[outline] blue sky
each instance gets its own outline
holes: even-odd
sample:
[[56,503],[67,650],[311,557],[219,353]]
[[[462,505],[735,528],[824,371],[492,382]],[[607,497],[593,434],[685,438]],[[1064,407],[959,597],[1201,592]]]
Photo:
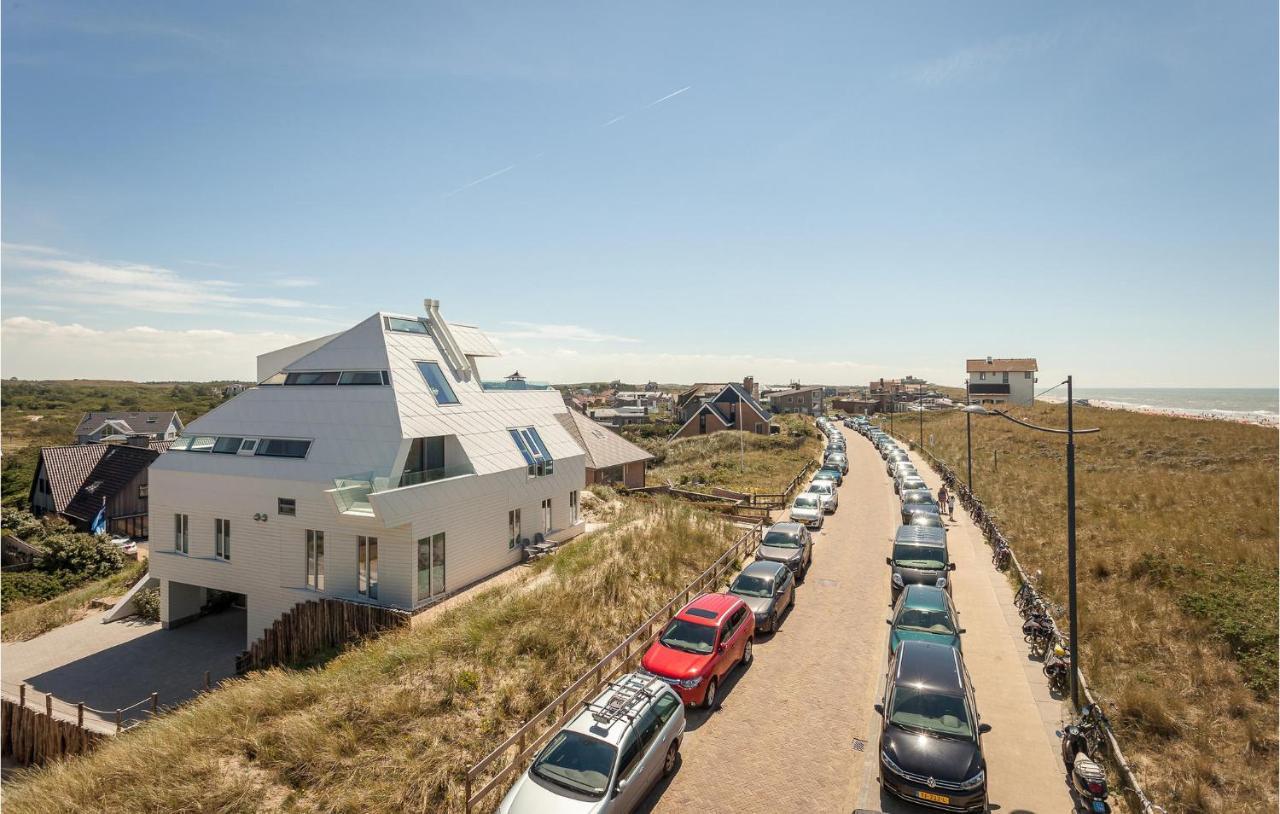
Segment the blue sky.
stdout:
[[965,356],[1038,356],[1045,385],[1073,372],[1081,386],[1268,386],[1277,384],[1277,15],[1275,3],[653,3],[68,3],[3,3],[3,376],[155,378],[251,377],[253,353],[341,328],[377,309],[417,312],[423,297],[440,298],[445,316],[491,330],[509,356],[486,371],[550,379],[721,380],[751,374],[768,382],[851,383],[909,373],[959,385]]

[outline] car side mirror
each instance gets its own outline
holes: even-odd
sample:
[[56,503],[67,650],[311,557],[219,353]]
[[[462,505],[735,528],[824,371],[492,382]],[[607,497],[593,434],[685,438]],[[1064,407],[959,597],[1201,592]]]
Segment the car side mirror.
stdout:
[[948,563],[947,570],[950,571],[955,571],[956,569],[956,564],[954,563]]
[[978,730],[978,734],[984,734],[990,732],[992,728],[989,724],[984,723],[979,725]]
[[624,778],[617,781],[614,792],[615,796],[622,794],[626,789],[629,784],[630,780],[629,778]]
[[721,653],[725,652],[727,648],[727,643],[721,642],[717,647],[717,653]]
[[882,715],[884,714],[884,705],[880,703],[873,704],[873,708],[877,714]]
[[960,628],[958,629],[957,630],[957,635],[962,635],[966,633],[966,629],[964,628]]
[[886,556],[885,561],[887,565],[892,566],[893,562],[892,557],[887,557]]
[[886,624],[892,625],[893,623],[892,619],[887,619],[889,618],[885,619]]

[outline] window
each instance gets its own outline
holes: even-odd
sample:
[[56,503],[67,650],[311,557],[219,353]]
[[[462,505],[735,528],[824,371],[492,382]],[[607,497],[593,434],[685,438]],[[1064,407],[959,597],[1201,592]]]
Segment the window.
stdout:
[[296,516],[296,500],[287,498],[278,498],[278,514],[284,516]]
[[980,380],[985,380],[986,378],[986,372],[980,372],[979,377]]
[[419,602],[442,595],[445,591],[445,533],[440,533],[418,540],[418,583],[417,598]]
[[1029,371],[1024,373],[1024,378],[1027,379],[1031,379],[1033,374]]
[[438,404],[456,404],[458,401],[446,377],[438,363],[421,361],[416,363],[426,383],[428,388]]
[[663,692],[658,697],[654,704],[654,711],[661,724],[666,724],[673,715],[680,703],[678,698],[673,693]]
[[579,501],[579,492],[576,490],[570,492],[569,498],[570,518],[569,525],[575,525],[578,523]]
[[509,510],[509,550],[513,549],[519,544],[521,535],[521,509]]
[[242,443],[243,439],[238,437],[218,437],[214,443],[211,451],[214,453],[227,454],[236,454],[239,450]]
[[149,486],[146,482],[138,485],[138,500],[147,500],[149,491]]
[[262,439],[258,446],[255,454],[259,456],[301,458],[306,458],[311,442],[306,440],[278,439]]
[[175,514],[175,537],[174,550],[179,553],[187,554],[189,550],[189,537],[188,533],[189,523],[189,519],[188,515],[182,514]]
[[317,371],[315,372],[291,372],[287,374],[284,381],[284,385],[334,385],[338,383],[339,371]]
[[384,378],[386,371],[345,371],[341,373],[338,382],[339,385],[381,385],[385,384]]
[[527,464],[529,477],[548,475],[554,473],[554,462],[535,428],[529,427],[508,430]]
[[319,591],[324,591],[324,532],[307,529],[306,534],[306,583],[308,588]]
[[1002,377],[1002,383],[1003,383],[1007,384],[1009,380],[1009,376],[1008,372],[1003,372]]
[[245,439],[241,446],[240,451],[245,452],[253,452],[257,445],[257,439]]
[[551,531],[552,515],[552,503],[551,499],[546,499],[542,501],[541,506],[543,518],[543,527],[544,533]]
[[699,434],[706,434],[707,417],[705,413],[699,413]]
[[229,561],[231,557],[230,548],[231,543],[230,536],[230,524],[229,520],[223,519],[215,519],[215,555],[219,558]]
[[429,334],[427,327],[423,321],[418,319],[410,319],[394,317],[386,317],[385,320],[387,330],[395,332],[402,332],[420,334]]
[[211,452],[217,440],[217,437],[205,437],[195,437],[191,439],[188,451],[193,452],[207,453]]
[[378,541],[376,537],[357,536],[357,548],[358,592],[362,595],[372,598],[377,598],[378,592]]

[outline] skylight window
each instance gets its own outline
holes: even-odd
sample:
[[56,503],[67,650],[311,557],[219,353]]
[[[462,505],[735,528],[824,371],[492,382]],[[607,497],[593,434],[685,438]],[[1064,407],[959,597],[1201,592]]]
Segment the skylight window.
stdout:
[[509,431],[517,447],[526,461],[529,477],[543,476],[553,474],[554,470],[554,460],[534,427],[509,429]]
[[423,321],[416,319],[410,319],[395,317],[385,317],[386,329],[390,331],[420,334],[427,335],[429,332],[426,325]]
[[259,444],[255,453],[258,456],[300,458],[305,458],[311,444],[310,440],[282,439],[262,439]]
[[345,371],[341,373],[338,382],[339,385],[381,385],[386,384],[387,371],[370,370],[372,371]]
[[421,361],[416,363],[430,391],[438,404],[455,404],[459,403],[446,376],[438,363]]
[[334,385],[338,383],[340,373],[336,371],[316,371],[314,372],[292,372],[287,374],[284,385]]

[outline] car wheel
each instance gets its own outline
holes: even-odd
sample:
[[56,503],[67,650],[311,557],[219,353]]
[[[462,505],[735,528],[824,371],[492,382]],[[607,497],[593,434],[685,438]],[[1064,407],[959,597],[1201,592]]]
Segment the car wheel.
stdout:
[[745,645],[741,663],[744,667],[750,664],[753,659],[753,639],[749,638]]
[[771,612],[765,628],[766,632],[771,634],[776,632],[778,623],[777,620],[776,612]]
[[716,679],[712,678],[709,683],[703,700],[702,707],[709,710],[714,709],[717,699],[717,683]]
[[679,741],[675,741],[669,748],[664,759],[662,774],[663,777],[669,777],[675,769],[678,761],[679,751]]

